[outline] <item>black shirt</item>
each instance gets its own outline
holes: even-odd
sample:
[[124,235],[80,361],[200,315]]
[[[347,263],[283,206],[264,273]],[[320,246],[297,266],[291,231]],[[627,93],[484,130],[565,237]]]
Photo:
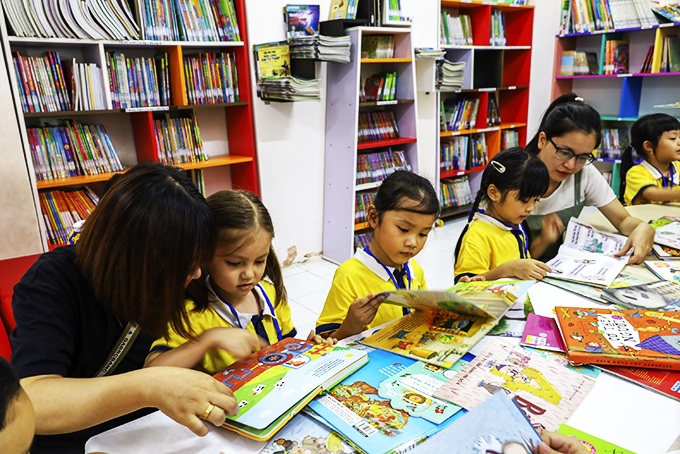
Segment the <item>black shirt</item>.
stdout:
[[[12,348],[12,364],[21,378],[33,376],[55,374],[71,378],[93,378],[104,363],[127,324],[119,320],[95,298],[92,288],[75,263],[75,246],[62,246],[41,256],[15,287],[12,304],[16,326],[10,337]],[[48,453],[83,453],[86,441],[93,436],[148,413],[150,410],[142,410],[78,432],[49,436],[36,436],[31,450],[33,454]],[[142,368],[153,339],[141,332],[125,357],[113,373],[118,374]]]

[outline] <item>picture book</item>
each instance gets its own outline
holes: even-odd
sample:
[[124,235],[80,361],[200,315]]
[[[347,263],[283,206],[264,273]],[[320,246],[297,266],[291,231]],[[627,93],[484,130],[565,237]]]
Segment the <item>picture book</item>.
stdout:
[[672,370],[680,370],[680,314],[676,312],[664,312],[640,309],[636,310],[619,310],[613,309],[571,308],[559,306],[555,308],[558,323],[567,351],[567,357],[572,364],[588,364],[626,366]]
[[296,416],[277,433],[258,454],[274,454],[303,453],[353,454],[358,452],[337,433],[324,424],[305,414],[301,413]]
[[565,353],[556,351],[545,350],[541,350],[531,347],[524,347],[529,353],[540,356],[549,360],[555,363],[593,378],[597,378],[600,374],[600,369],[596,366],[583,364],[576,366],[570,364]]
[[290,70],[290,48],[286,41],[261,44],[254,46],[254,53],[258,80],[266,78],[282,78],[291,75]]
[[676,400],[680,400],[680,371],[630,367],[612,366],[600,365],[600,369],[624,379],[638,384],[649,389],[663,394]]
[[248,357],[233,364],[213,377],[228,386],[239,403],[239,414],[234,417],[227,417],[224,427],[260,441],[267,440],[286,422],[312,399],[322,391],[328,389],[352,373],[368,361],[366,352],[343,347],[313,344],[304,340],[292,339],[285,339],[255,353]]
[[577,439],[588,449],[588,452],[593,454],[602,453],[631,454],[636,454],[631,451],[626,450],[614,444],[601,439],[582,431],[576,429],[565,424],[562,424],[556,432]]
[[659,281],[650,283],[622,288],[610,289],[605,289],[603,295],[606,300],[628,309],[650,309],[675,312],[680,311],[680,283],[673,281]]
[[675,249],[680,249],[680,218],[665,216],[651,222],[650,223],[656,230],[654,240],[657,244]]
[[498,391],[469,412],[463,415],[445,429],[411,451],[414,454],[424,454],[454,452],[458,454],[478,454],[499,453],[538,454],[541,438],[516,402],[502,391]]
[[663,246],[658,244],[654,244],[652,250],[655,255],[661,260],[670,261],[680,260],[680,250],[672,248],[667,246]]
[[330,9],[329,20],[342,19],[347,18],[348,4],[349,0],[332,0],[331,2]]
[[[369,453],[399,452],[447,426],[459,415],[459,407],[436,399],[429,393],[436,383],[422,374],[411,379],[403,373],[417,362],[382,350],[368,351],[369,361],[367,365],[350,376],[328,392],[310,402],[309,408],[322,418],[334,429],[363,451]],[[427,419],[422,415],[436,415],[438,411],[457,414],[438,424]],[[468,362],[462,361],[453,368],[463,367]],[[456,372],[436,370],[436,373],[451,374]],[[435,412],[428,411],[434,406]]]
[[605,288],[609,287],[623,269],[628,261],[630,254],[620,258],[613,256],[625,246],[627,238],[619,235],[599,231],[588,224],[571,217],[566,231],[564,244],[560,246],[557,256],[546,264],[553,270],[547,276],[557,279],[577,282]]
[[[603,297],[604,289],[596,286],[557,279],[549,277],[546,277],[541,281],[559,288],[590,299],[599,303],[608,304],[611,302]],[[609,288],[618,288],[654,282],[657,280],[652,274],[645,272],[639,272],[633,267],[626,267],[619,274]]]
[[595,382],[593,378],[567,368],[556,362],[533,353],[507,339],[496,337],[490,345],[435,393],[435,397],[455,403],[470,411],[499,390],[511,395],[527,415],[534,427],[541,427],[553,431],[566,421],[585,397]]
[[288,42],[301,38],[313,38],[319,35],[319,5],[286,5],[284,8],[284,14],[286,26]]
[[402,291],[388,292],[387,297],[383,304],[393,304],[415,309],[413,312],[395,321],[362,341],[366,345],[447,368],[454,363],[496,325],[516,297],[514,293],[523,294],[534,281],[510,281],[486,282],[482,281],[458,284],[446,292],[414,291]]
[[523,335],[520,344],[524,346],[533,347],[539,349],[564,352],[565,351],[561,336],[555,320],[550,317],[545,317],[534,314],[529,314]]
[[645,261],[645,266],[661,279],[671,281],[680,282],[680,263],[676,263],[669,261]]

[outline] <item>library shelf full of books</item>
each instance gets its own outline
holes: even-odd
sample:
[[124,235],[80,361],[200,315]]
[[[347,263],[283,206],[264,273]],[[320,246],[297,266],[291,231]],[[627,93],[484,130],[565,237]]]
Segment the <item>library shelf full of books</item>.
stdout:
[[[137,38],[125,40],[19,36],[3,19],[0,32],[27,167],[44,251],[52,247],[54,242],[45,232],[50,219],[41,210],[39,202],[44,191],[55,188],[70,190],[87,185],[100,195],[104,182],[114,175],[139,162],[162,162],[178,166],[190,171],[202,171],[200,181],[206,194],[231,187],[259,193],[255,145],[245,8],[245,0],[230,0],[229,33],[218,34],[214,31],[191,31],[178,24],[181,35],[163,37],[159,17],[149,17],[148,10],[142,11],[144,2],[136,2],[130,13],[141,29]],[[76,162],[78,140],[86,136],[58,135],[64,125],[91,132],[82,150],[85,160],[93,158],[86,154],[102,145],[120,164],[96,166],[88,171],[84,161]],[[83,97],[98,98],[99,104],[84,101],[76,105],[75,86]],[[83,64],[84,74],[77,78],[71,63]],[[217,8],[218,1],[201,0],[204,8]],[[72,155],[68,154],[69,140],[73,140]],[[42,88],[41,102],[30,102],[36,99]],[[124,85],[120,76],[127,77]]]
[[[355,27],[345,30],[351,39],[352,62],[348,63],[328,63],[327,79],[324,214],[323,245],[324,257],[341,263],[352,256],[355,248],[355,236],[365,235],[368,225],[359,212],[385,176],[395,169],[404,168],[418,173],[418,155],[416,131],[416,101],[414,59],[410,28],[382,27]],[[361,101],[363,83],[376,74],[394,74],[395,99],[377,101]],[[374,40],[374,46],[390,48],[390,52],[382,52],[378,55],[385,58],[371,58],[369,53],[362,56],[362,43]]]
[[[439,48],[446,52],[444,58],[452,62],[465,62],[461,88],[454,91],[437,91],[427,63],[419,64],[419,73],[422,68],[424,76],[419,74],[419,92],[436,93],[433,107],[439,120],[438,137],[439,148],[436,171],[438,188],[442,193],[443,206],[442,217],[466,213],[479,186],[481,175],[489,159],[506,147],[526,145],[534,6],[513,4],[497,4],[489,2],[441,0],[439,11],[440,37]],[[443,193],[462,188],[466,189],[462,195],[456,190],[454,199],[446,201]],[[464,35],[457,35],[455,21],[465,22]],[[450,157],[460,156],[459,150],[467,148],[467,155],[457,160]],[[461,110],[463,117],[467,114],[467,121],[461,122]],[[468,105],[472,105],[471,116],[468,112]]]

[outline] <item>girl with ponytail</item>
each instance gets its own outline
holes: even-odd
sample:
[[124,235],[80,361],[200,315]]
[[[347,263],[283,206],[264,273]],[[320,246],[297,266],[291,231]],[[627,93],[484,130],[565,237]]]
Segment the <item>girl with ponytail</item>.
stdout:
[[540,159],[530,154],[521,147],[506,149],[494,157],[484,170],[480,187],[471,211],[468,224],[462,232],[455,250],[456,259],[455,268],[456,282],[462,278],[464,281],[477,276],[477,279],[494,280],[507,277],[515,277],[523,279],[542,279],[550,269],[547,265],[539,261],[531,259],[531,254],[542,254],[541,245],[554,241],[559,233],[558,229],[545,229],[546,234],[552,231],[552,237],[542,241],[537,239],[532,249],[531,235],[525,222],[538,200],[547,190],[550,181],[547,168]]

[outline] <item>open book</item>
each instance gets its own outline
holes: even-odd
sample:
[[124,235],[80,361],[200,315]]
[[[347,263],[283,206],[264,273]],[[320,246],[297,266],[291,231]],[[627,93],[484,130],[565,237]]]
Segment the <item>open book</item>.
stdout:
[[396,291],[387,293],[387,297],[383,304],[393,304],[415,309],[411,313],[393,322],[362,341],[366,345],[447,368],[459,359],[486,334],[494,327],[516,299],[527,291],[534,281],[484,281],[460,283],[446,291]]
[[553,270],[547,276],[554,278],[583,283],[595,286],[608,288],[613,282],[626,265],[632,252],[620,258],[614,257],[625,245],[627,238],[623,236],[599,231],[588,224],[575,218],[571,218],[568,225],[564,243],[559,248],[558,255],[546,264]]

